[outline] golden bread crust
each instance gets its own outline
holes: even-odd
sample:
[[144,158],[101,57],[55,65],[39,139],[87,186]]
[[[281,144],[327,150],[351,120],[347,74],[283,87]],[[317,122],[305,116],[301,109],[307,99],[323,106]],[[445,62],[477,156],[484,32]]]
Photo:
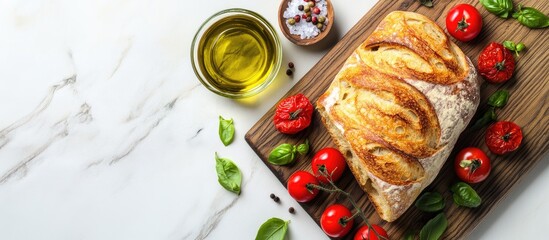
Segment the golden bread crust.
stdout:
[[432,21],[417,13],[395,11],[389,14],[367,40],[354,51],[335,78],[329,88],[317,101],[317,108],[328,131],[344,155],[351,170],[361,187],[368,195],[381,217],[389,222],[397,219],[408,208],[423,189],[432,182],[449,154],[458,137],[473,116],[479,101],[479,88],[476,78],[476,72],[470,61],[454,43],[450,42],[442,30]]

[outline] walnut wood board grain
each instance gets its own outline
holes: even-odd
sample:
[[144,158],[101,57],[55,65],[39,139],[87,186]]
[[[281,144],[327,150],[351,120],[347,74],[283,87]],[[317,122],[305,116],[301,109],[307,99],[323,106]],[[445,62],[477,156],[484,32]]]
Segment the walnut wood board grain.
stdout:
[[[506,83],[497,85],[486,83],[479,77],[481,84],[481,104],[472,122],[479,118],[487,109],[486,101],[489,95],[499,89],[508,89],[511,94],[510,101],[504,109],[498,110],[498,118],[502,120],[512,120],[522,127],[524,138],[523,144],[516,152],[503,156],[490,154],[484,142],[484,131],[464,131],[457,143],[452,154],[433,183],[425,191],[437,191],[443,194],[446,204],[444,211],[448,219],[449,224],[443,239],[461,239],[466,237],[499,202],[503,199],[528,171],[546,156],[549,143],[549,106],[547,102],[549,94],[549,29],[530,29],[519,24],[516,20],[499,18],[489,13],[475,0],[463,0],[479,9],[483,18],[484,24],[482,33],[472,42],[464,43],[455,41],[472,61],[476,63],[480,50],[490,42],[501,42],[508,40],[525,43],[528,50],[519,56],[514,77]],[[385,1],[381,0],[287,93],[285,97],[303,92],[314,103],[326,89],[352,51],[367,38],[384,16],[395,10],[403,10],[421,13],[431,18],[444,28],[445,24],[445,13],[458,2],[446,1],[434,1],[435,8],[422,7],[416,0]],[[301,169],[310,171],[310,161],[315,151],[327,146],[335,146],[321,122],[319,114],[315,113],[311,126],[301,133],[291,136],[278,133],[272,123],[274,105],[246,134],[246,140],[266,165],[285,186],[288,178],[294,171]],[[485,181],[474,186],[483,200],[482,205],[475,209],[460,208],[453,204],[449,186],[457,181],[452,164],[456,151],[467,146],[476,146],[486,151],[493,162],[492,174]],[[394,222],[388,223],[381,220],[356,182],[350,171],[346,170],[344,177],[336,184],[350,193],[369,217],[370,223],[382,225],[388,232],[391,239],[401,239],[407,230],[418,231],[434,214],[422,213],[412,206],[404,215]],[[281,143],[299,143],[309,139],[311,146],[311,153],[301,158],[292,166],[275,166],[268,163],[267,158],[270,151]],[[315,200],[301,205],[318,224],[322,211],[329,205],[338,202],[350,206],[343,196],[325,193],[321,193]],[[521,2],[522,5],[535,7],[545,13],[549,13],[549,4],[545,1],[526,0]],[[345,238],[349,240],[362,222],[355,222],[355,229]]]

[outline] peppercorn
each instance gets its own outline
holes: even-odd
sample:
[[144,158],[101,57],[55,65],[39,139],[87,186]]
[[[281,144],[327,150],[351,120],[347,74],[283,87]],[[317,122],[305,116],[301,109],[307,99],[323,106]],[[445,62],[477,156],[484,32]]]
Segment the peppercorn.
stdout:
[[324,25],[321,23],[317,23],[316,25],[318,29],[322,30]]
[[293,214],[295,211],[296,210],[292,207],[291,207],[288,209],[291,214]]
[[288,24],[293,25],[296,23],[295,19],[294,18],[290,18],[287,20]]
[[318,19],[319,24],[320,23],[324,23],[326,19],[324,16],[319,16]]
[[281,199],[277,196],[274,197],[276,198],[272,199],[276,202],[279,202],[280,200]]
[[308,4],[308,6],[313,7],[315,6],[315,1],[309,1]]
[[296,15],[295,14],[294,19],[297,24],[298,21],[299,23],[301,19],[300,15]]
[[307,14],[302,14],[301,18],[304,19],[308,18],[307,17]]
[[294,63],[293,62],[289,62],[288,65],[289,68],[294,68]]
[[313,9],[313,13],[317,15],[320,14],[321,10],[317,7],[314,7]]
[[306,12],[310,12],[311,9],[309,5],[305,5],[304,7],[304,11]]
[[312,14],[310,11],[305,13],[307,17],[311,16]]
[[306,19],[306,22],[311,22],[312,21],[312,17],[310,16],[309,15]]
[[270,196],[271,199],[274,199],[276,197],[275,194],[271,193]]
[[291,76],[293,73],[291,69],[287,69],[286,74],[289,76]]
[[303,5],[299,5],[298,8],[299,11],[303,11],[304,10],[304,6]]
[[316,25],[318,22],[318,20],[316,16],[313,16],[312,19],[312,24]]

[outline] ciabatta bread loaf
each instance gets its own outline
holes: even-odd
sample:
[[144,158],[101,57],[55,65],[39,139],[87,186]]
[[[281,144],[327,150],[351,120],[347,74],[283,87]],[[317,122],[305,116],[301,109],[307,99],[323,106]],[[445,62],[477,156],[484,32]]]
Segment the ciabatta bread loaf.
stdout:
[[448,157],[457,139],[475,113],[479,100],[479,86],[475,69],[471,62],[457,46],[451,42],[439,26],[423,15],[410,12],[395,11],[383,19],[377,28],[351,55],[333,81],[329,88],[317,101],[317,109],[321,115],[324,123],[334,141],[346,158],[348,165],[361,187],[366,192],[382,219],[389,221],[393,221],[403,214],[415,200],[422,190],[432,182]]

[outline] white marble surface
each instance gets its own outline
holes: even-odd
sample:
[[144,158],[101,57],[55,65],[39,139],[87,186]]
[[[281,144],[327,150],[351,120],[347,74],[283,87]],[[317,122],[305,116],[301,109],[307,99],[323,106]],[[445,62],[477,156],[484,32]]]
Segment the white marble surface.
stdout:
[[[327,50],[294,46],[281,35],[284,52],[284,63],[294,61],[296,70],[293,78],[286,77],[282,68],[276,82],[265,92],[256,98],[243,101],[234,101],[212,94],[200,85],[192,70],[189,57],[192,38],[200,23],[215,12],[232,7],[246,8],[260,13],[276,27],[277,1],[254,1],[108,0],[85,1],[55,0],[28,0],[24,1],[0,1],[0,239],[253,239],[260,224],[272,216],[291,220],[289,239],[328,239],[314,222],[286,192],[284,188],[244,141],[244,134],[279,98],[325,54]],[[545,158],[471,235],[470,239],[531,239],[546,236],[549,193],[546,186],[549,182],[548,162]],[[216,151],[222,156],[235,160],[243,173],[243,191],[238,197],[222,188],[217,182],[214,157]],[[376,1],[353,0],[344,1],[334,0],[336,26],[342,36]],[[224,147],[217,137],[218,115],[235,118],[236,140],[228,147]],[[272,191],[281,197],[281,204],[276,204],[268,198]],[[292,216],[286,211],[292,205],[298,212]]]

